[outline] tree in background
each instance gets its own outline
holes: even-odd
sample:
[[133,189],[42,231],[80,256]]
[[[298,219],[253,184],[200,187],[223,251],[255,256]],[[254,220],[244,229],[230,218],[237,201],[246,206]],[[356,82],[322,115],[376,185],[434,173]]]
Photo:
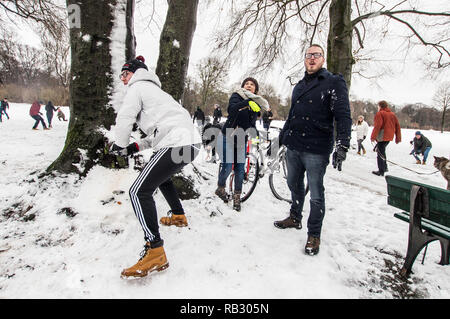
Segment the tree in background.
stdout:
[[213,112],[213,104],[217,103],[217,99],[223,86],[225,80],[228,75],[228,67],[226,63],[222,61],[215,57],[206,57],[199,62],[196,67],[197,71],[200,81],[200,87],[199,87],[201,99],[199,103],[206,115]]
[[448,125],[449,120],[446,121],[446,114],[447,112],[450,108],[450,82],[445,82],[440,85],[435,94],[433,100],[435,104],[436,107],[442,111],[440,126],[441,133],[443,132],[446,126],[448,127],[449,123]]
[[[249,47],[247,35],[251,35],[254,45],[254,62],[253,70],[256,72],[270,68],[280,57],[290,61],[301,61],[286,66],[292,74],[288,79],[302,77],[303,64],[301,54],[309,44],[328,42],[327,55],[327,67],[330,71],[342,73],[350,88],[352,74],[357,72],[361,75],[361,70],[354,71],[355,64],[374,63],[375,57],[364,57],[364,43],[369,40],[374,41],[375,36],[388,37],[395,33],[387,27],[394,22],[408,33],[404,38],[404,56],[418,45],[429,48],[427,64],[430,68],[441,69],[449,66],[450,53],[448,47],[450,39],[450,13],[445,11],[439,12],[422,11],[408,1],[356,0],[290,0],[278,1],[252,0],[243,5],[233,0],[231,6],[232,22],[216,36],[216,47],[235,59],[239,57],[243,47]],[[385,18],[380,30],[376,30],[376,24],[368,24],[369,20],[380,19]],[[286,52],[288,47],[293,52]]]
[[171,95],[176,101],[180,101],[183,105],[183,96],[189,61],[190,52],[192,41],[196,26],[198,0],[185,1],[179,0],[168,0],[169,7],[167,13],[165,23],[161,34],[160,41],[159,56],[156,69],[156,73],[161,81],[162,89]]

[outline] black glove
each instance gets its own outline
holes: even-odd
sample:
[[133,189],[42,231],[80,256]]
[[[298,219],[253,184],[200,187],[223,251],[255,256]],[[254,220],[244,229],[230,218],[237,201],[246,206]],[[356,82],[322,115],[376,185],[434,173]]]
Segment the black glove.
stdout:
[[128,154],[126,155],[133,155],[135,153],[139,152],[139,147],[137,143],[135,142],[130,144],[129,144],[126,149]]
[[363,136],[363,142],[366,138],[366,136]]
[[348,148],[342,145],[337,145],[334,154],[333,152],[332,161],[333,167],[338,169],[338,171],[341,171],[342,169],[342,162],[346,159],[346,155]]
[[123,148],[115,144],[114,143],[110,149],[110,153],[117,156],[121,156],[124,157],[129,156],[139,151],[139,148],[137,143],[131,143],[125,148]]

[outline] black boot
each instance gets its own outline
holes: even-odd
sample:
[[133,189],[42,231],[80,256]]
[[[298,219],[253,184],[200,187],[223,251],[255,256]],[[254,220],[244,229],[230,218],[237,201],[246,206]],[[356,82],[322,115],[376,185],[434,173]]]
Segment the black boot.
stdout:
[[384,176],[384,172],[376,171],[372,171],[373,174],[379,176]]

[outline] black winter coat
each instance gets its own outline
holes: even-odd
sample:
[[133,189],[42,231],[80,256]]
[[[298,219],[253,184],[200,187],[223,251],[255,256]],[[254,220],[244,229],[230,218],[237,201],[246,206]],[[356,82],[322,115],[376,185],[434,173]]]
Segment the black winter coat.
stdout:
[[198,119],[196,120],[201,120],[204,124],[205,120],[205,115],[203,111],[201,109],[197,109],[194,114],[193,120]]
[[[292,95],[292,102],[288,117],[280,134],[280,141],[289,148],[299,151],[304,151],[319,154],[330,154],[333,150],[334,140],[347,147],[350,145],[351,131],[352,122],[350,112],[350,107],[347,87],[342,75],[333,74],[324,68],[321,68],[308,82],[306,72],[304,78],[295,86]],[[334,139],[334,119],[336,122],[336,131],[337,137]]]
[[45,107],[46,113],[49,114],[53,114],[54,111],[57,111],[57,107],[56,109],[53,104],[50,102],[49,101]]
[[214,108],[213,118],[216,119],[220,119],[222,116],[222,112],[220,108],[216,108],[215,110]]
[[418,139],[415,137],[413,141],[414,141],[414,151],[417,153],[424,153],[427,147],[432,147],[432,143],[430,142],[428,138],[427,138],[423,135],[422,134],[420,139]]
[[228,113],[228,117],[222,129],[222,133],[226,135],[226,129],[239,127],[243,129],[244,131],[251,127],[256,128],[256,120],[258,116],[259,112],[257,113],[252,111],[247,107],[250,99],[244,99],[237,93],[233,93],[229,100]]

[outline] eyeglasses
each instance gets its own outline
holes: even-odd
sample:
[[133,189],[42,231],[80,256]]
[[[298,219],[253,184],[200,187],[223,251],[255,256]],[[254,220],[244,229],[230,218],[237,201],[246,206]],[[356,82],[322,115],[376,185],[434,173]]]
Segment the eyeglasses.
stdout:
[[125,78],[129,75],[130,72],[126,70],[124,70],[120,75],[119,77],[120,79]]
[[311,59],[313,56],[316,60],[317,59],[321,57],[323,57],[323,54],[318,52],[316,53],[306,53],[305,56],[306,59]]

